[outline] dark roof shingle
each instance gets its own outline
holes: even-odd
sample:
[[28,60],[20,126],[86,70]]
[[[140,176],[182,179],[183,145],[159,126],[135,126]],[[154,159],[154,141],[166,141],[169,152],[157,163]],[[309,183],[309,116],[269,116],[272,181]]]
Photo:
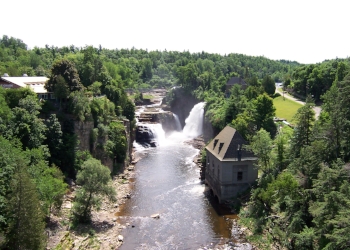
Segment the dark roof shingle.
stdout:
[[243,145],[248,145],[248,143],[233,127],[227,126],[207,145],[206,149],[210,152],[221,161],[233,161],[254,160],[257,158],[253,152],[247,150]]

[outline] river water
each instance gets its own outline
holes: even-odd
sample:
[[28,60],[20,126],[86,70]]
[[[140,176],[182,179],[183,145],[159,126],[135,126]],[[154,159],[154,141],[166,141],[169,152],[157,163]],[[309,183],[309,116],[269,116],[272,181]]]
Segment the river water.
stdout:
[[[188,249],[211,248],[218,244],[228,241],[231,236],[230,226],[226,217],[219,214],[224,211],[215,205],[207,194],[206,186],[199,180],[199,169],[193,162],[193,158],[198,154],[198,150],[184,143],[186,139],[196,136],[201,133],[202,114],[203,104],[198,104],[197,111],[193,111],[193,117],[189,116],[186,121],[184,132],[176,132],[159,143],[159,148],[146,148],[136,145],[135,158],[140,158],[135,167],[135,177],[132,181],[133,188],[131,199],[122,205],[118,214],[120,222],[128,225],[124,231],[124,242],[120,249]],[[159,214],[159,218],[151,218],[155,214]]]

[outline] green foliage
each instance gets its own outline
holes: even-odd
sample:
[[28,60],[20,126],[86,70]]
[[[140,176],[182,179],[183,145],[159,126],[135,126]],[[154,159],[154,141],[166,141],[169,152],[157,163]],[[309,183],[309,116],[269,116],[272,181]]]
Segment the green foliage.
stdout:
[[88,90],[92,92],[94,96],[99,96],[101,93],[101,89],[102,83],[95,81],[97,82],[92,83],[88,88]]
[[35,185],[31,180],[25,168],[25,163],[22,161],[16,166],[16,170],[11,181],[11,192],[8,196],[7,213],[6,213],[8,220],[8,226],[6,232],[6,244],[9,249],[43,249],[45,240],[44,235],[44,228],[45,226]]
[[301,233],[295,235],[295,246],[294,244],[295,249],[307,250],[318,249],[317,246],[315,239],[316,238],[315,235],[314,229],[312,228],[305,227]]
[[104,97],[100,98],[93,98],[90,105],[91,109],[92,116],[93,118],[95,127],[96,127],[101,123],[105,125],[112,121],[115,117],[115,105],[108,99]]
[[56,98],[57,98],[60,100],[60,104],[61,104],[62,100],[68,98],[70,92],[69,87],[67,83],[62,75],[58,75],[56,79],[56,82],[54,87],[53,92]]
[[46,121],[46,128],[47,126],[46,135],[46,139],[44,142],[45,145],[47,145],[50,152],[50,163],[52,163],[58,166],[59,166],[61,161],[60,162],[61,150],[63,141],[62,140],[63,134],[60,122],[57,119],[55,114],[52,114]]
[[252,101],[253,109],[253,113],[254,123],[256,124],[258,131],[261,127],[262,128],[269,132],[271,136],[274,136],[276,132],[276,126],[273,121],[273,119],[275,115],[275,110],[276,110],[273,104],[273,99],[268,96],[265,94],[261,95],[259,95],[256,99]]
[[25,161],[20,148],[18,148],[22,146],[14,145],[9,141],[0,136],[0,183],[0,231],[2,231],[7,223],[8,218],[5,215],[6,204],[7,204],[6,198],[11,191],[10,184],[16,169],[16,166],[20,164],[21,162]]
[[31,96],[35,98],[36,98],[36,94],[29,88],[20,88],[16,89],[6,89],[5,92],[5,99],[7,103],[7,104],[11,109],[17,107],[18,107],[19,103],[20,100],[26,98],[27,96]]
[[122,123],[115,122],[111,122],[109,125],[108,140],[105,145],[105,149],[109,156],[113,159],[114,165],[117,163],[122,163],[124,160],[126,156],[127,142],[126,140],[125,129]]
[[20,139],[24,148],[35,148],[39,147],[44,142],[45,138],[46,127],[42,120],[43,119],[38,118],[39,111],[41,108],[38,101],[36,97],[31,96],[27,96],[19,101],[19,106],[12,109],[13,115],[9,125],[13,136]]
[[262,87],[263,87],[265,92],[269,95],[271,96],[274,95],[276,87],[275,82],[270,76],[265,76],[262,81]]
[[92,208],[99,209],[101,202],[102,197],[107,197],[111,201],[115,201],[115,196],[116,194],[111,182],[110,172],[108,168],[102,165],[101,162],[93,158],[91,158],[83,163],[81,171],[78,172],[76,182],[77,180],[77,184],[81,186],[77,191],[76,197],[73,208],[73,213],[77,220],[82,222],[86,222],[90,221]]
[[44,214],[49,217],[55,207],[56,211],[60,209],[63,202],[64,195],[68,189],[68,185],[64,181],[64,177],[61,171],[55,165],[49,168],[45,168],[35,180],[37,187],[39,191],[39,197],[42,202],[42,209]]
[[292,139],[292,146],[294,154],[294,155],[298,156],[300,151],[301,147],[304,146],[310,145],[312,138],[311,139],[312,127],[313,126],[315,119],[315,114],[312,108],[314,106],[311,99],[308,99],[306,104],[300,108],[298,110],[295,116],[294,115],[295,131],[294,136]]
[[294,70],[291,76],[291,83],[293,91],[297,94],[305,97],[308,95],[312,95],[316,100],[320,100],[321,96],[332,86],[333,82],[339,82],[343,80],[350,68],[349,61],[341,60],[338,59],[334,60],[330,60],[319,64],[315,64],[305,65],[299,67]]
[[271,164],[271,159],[272,141],[268,132],[263,129],[260,129],[254,137],[253,135],[251,142],[250,147],[254,153],[258,158],[259,170],[263,171],[266,174],[270,172]]
[[123,107],[123,115],[132,122],[134,120],[135,116],[135,106],[133,102],[129,99],[127,99],[124,104]]
[[75,91],[70,94],[69,99],[70,97],[70,110],[72,114],[76,116],[77,120],[81,121],[85,121],[85,120],[90,118],[91,117],[91,113],[90,102],[89,98],[86,96],[84,91]]
[[8,121],[11,115],[11,111],[6,101],[5,96],[5,90],[2,88],[0,88],[0,119],[3,121]]
[[50,77],[45,86],[47,90],[56,93],[60,93],[60,96],[64,96],[63,93],[66,94],[67,88],[68,87],[69,92],[81,90],[83,87],[80,82],[80,79],[76,68],[75,67],[74,63],[66,59],[62,59],[57,61],[52,65]]

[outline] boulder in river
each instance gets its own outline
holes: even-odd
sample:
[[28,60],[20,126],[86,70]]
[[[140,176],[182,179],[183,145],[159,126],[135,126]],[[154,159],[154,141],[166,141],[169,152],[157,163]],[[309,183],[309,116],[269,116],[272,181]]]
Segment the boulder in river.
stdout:
[[123,241],[123,236],[122,235],[118,235],[118,241]]
[[158,214],[153,214],[152,213],[151,218],[159,219],[160,217],[160,215]]

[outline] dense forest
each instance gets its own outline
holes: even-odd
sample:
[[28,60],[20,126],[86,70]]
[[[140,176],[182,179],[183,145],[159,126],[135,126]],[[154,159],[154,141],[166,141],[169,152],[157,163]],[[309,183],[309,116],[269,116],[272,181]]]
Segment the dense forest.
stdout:
[[[251,191],[251,198],[241,208],[241,221],[253,231],[251,239],[262,247],[268,248],[273,244],[290,249],[344,249],[350,247],[348,238],[350,219],[347,212],[350,206],[349,166],[350,148],[349,74],[349,59],[337,59],[311,65],[304,65],[286,60],[274,61],[266,58],[234,54],[225,55],[169,51],[151,51],[136,49],[110,49],[88,46],[81,48],[73,46],[59,48],[52,46],[30,48],[20,39],[4,36],[0,40],[0,73],[12,76],[45,76],[49,78],[45,87],[56,95],[56,102],[39,100],[30,89],[0,89],[0,244],[11,249],[41,249],[45,245],[44,228],[52,213],[58,211],[67,187],[67,180],[73,179],[80,185],[73,208],[73,221],[89,222],[92,209],[98,208],[101,195],[115,200],[115,194],[110,185],[110,170],[99,161],[108,156],[113,160],[113,171],[117,170],[126,159],[126,138],[122,120],[129,119],[131,131],[135,124],[134,116],[135,108],[134,101],[142,97],[138,91],[145,88],[169,88],[167,101],[170,106],[176,97],[174,87],[206,103],[205,116],[218,132],[228,124],[236,128],[251,144],[251,149],[259,158],[257,165],[261,176]],[[297,111],[294,130],[274,122],[275,108],[272,101],[275,96],[275,82],[283,82],[286,90],[307,100],[307,104]],[[79,150],[79,141],[74,131],[74,121],[94,123],[90,138],[90,150],[84,151]],[[233,76],[243,78],[247,84],[246,89],[236,85],[227,94],[226,83]],[[315,100],[323,103],[321,117],[316,122],[312,109]],[[133,100],[126,93],[127,88],[134,91]]]

